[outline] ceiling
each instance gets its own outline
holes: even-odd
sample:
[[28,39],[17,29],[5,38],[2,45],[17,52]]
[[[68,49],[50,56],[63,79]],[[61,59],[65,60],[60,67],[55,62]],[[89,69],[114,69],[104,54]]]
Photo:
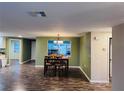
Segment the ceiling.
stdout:
[[[124,22],[124,3],[94,3],[88,3],[84,2],[80,3],[63,3],[52,3],[48,2],[32,3],[27,2],[21,3],[2,3],[1,1],[0,6],[0,34],[4,36],[15,36],[22,35],[22,36],[31,38],[41,36],[57,36],[58,32],[60,35],[61,36],[80,36],[80,34],[84,32],[95,31],[111,31],[112,29],[111,27],[113,26]],[[28,14],[33,11],[43,11],[46,13],[46,17],[34,17]]]

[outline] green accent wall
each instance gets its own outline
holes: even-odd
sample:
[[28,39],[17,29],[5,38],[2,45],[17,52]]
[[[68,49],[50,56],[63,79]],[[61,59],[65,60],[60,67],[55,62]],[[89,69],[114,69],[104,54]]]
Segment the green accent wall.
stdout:
[[[56,37],[37,37],[36,40],[36,65],[44,65],[44,56],[48,55],[48,47],[47,49],[48,45],[48,40],[55,40],[58,38]],[[67,40],[71,41],[71,57],[69,59],[69,65],[72,66],[79,66],[79,48],[80,50],[79,45],[80,38],[78,37],[62,37],[59,39],[63,40]]]
[[31,40],[29,39],[22,39],[22,62],[26,61],[31,59]]
[[85,36],[80,37],[80,67],[82,68],[89,78],[91,78],[91,33],[89,32],[84,35]]

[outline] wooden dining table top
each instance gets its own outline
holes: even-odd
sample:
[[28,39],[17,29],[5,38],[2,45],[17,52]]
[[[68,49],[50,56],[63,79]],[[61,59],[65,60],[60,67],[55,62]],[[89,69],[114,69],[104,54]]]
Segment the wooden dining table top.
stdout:
[[44,60],[65,60],[69,61],[69,58],[44,58]]

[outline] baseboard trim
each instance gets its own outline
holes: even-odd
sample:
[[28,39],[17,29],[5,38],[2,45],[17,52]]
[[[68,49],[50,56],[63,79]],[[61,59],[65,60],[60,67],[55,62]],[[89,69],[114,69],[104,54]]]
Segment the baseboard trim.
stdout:
[[69,66],[69,68],[79,68],[79,66]]
[[22,64],[26,63],[32,60],[30,59],[22,62],[19,63]]
[[30,59],[33,60],[35,61],[35,59]]
[[109,83],[109,81],[102,81],[94,80],[90,80],[91,83]]
[[35,67],[45,67],[42,65],[35,65]]
[[88,80],[90,83],[90,79],[81,67],[79,67],[80,69]]
[[96,80],[91,80],[84,71],[81,67],[79,67],[80,69],[86,77],[90,83],[109,83],[109,81],[106,81],[102,80],[104,81]]
[[90,83],[90,79],[84,71],[80,66],[68,66],[71,68],[79,68],[81,71],[85,76],[88,80]]

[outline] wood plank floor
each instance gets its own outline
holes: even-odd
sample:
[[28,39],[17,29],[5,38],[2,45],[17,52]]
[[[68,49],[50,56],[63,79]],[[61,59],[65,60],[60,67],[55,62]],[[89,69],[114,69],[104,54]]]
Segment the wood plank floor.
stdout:
[[52,75],[45,77],[43,75],[43,68],[38,67],[36,68],[33,61],[22,65],[21,64],[20,66],[18,61],[12,61],[10,65],[10,66],[4,68],[0,68],[0,91],[110,91],[111,89],[111,83],[109,84],[97,84],[99,83],[94,84],[89,83],[85,77],[79,69],[71,68],[69,69],[69,73],[68,77],[66,76],[52,76]]

